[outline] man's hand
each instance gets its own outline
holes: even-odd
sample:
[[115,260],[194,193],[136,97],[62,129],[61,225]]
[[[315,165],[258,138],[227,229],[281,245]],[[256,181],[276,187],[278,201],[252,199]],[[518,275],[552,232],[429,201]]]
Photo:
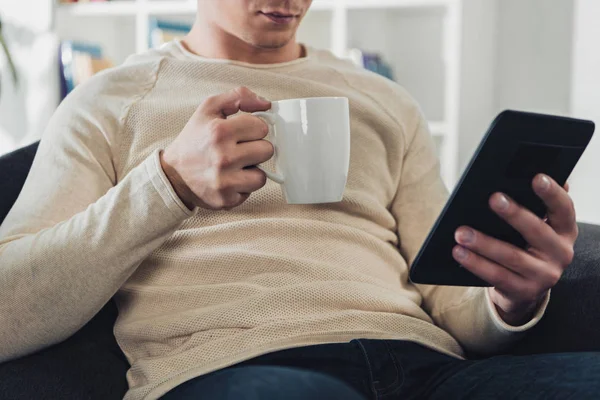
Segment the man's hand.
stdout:
[[230,209],[243,203],[251,193],[265,186],[266,178],[265,173],[254,166],[268,160],[273,156],[274,150],[271,143],[263,139],[268,133],[268,125],[258,117],[247,114],[242,114],[226,119],[239,111],[252,112],[268,110],[271,106],[270,102],[259,97],[247,88],[241,87],[229,92],[208,98],[200,105],[179,135],[161,154],[161,166],[182,201],[191,209],[197,206],[208,209]]
[[494,286],[490,291],[490,296],[502,318],[510,325],[517,326],[526,323],[531,317],[549,289],[554,286],[572,261],[574,254],[573,246],[578,235],[574,206],[568,192],[547,176],[538,174],[533,181],[533,190],[546,204],[548,210],[547,223],[503,194],[496,193],[490,197],[490,207],[503,219],[521,233],[530,246],[526,251],[505,242],[490,237],[467,227],[461,227],[456,231],[455,238],[458,244],[453,251],[454,258],[471,272]]

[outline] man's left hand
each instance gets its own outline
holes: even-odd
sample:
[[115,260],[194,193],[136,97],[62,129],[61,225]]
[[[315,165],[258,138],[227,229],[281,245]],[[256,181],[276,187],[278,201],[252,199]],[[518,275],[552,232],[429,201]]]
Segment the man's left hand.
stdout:
[[565,270],[573,260],[574,254],[573,247],[578,233],[573,202],[567,192],[568,187],[562,188],[548,176],[540,174],[533,181],[533,190],[547,205],[547,222],[541,219],[503,194],[496,193],[490,197],[490,207],[503,219],[518,231],[530,245],[525,250],[486,235],[471,228],[463,226],[457,229],[455,237],[458,244],[453,250],[453,256],[464,267],[493,286],[489,294],[499,314],[506,323],[517,327],[529,321],[548,292],[559,280]]

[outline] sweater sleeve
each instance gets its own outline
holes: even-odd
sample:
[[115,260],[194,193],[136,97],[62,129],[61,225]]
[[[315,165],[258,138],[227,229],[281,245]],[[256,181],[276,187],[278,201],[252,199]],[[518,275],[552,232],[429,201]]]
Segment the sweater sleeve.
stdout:
[[[422,115],[418,112],[416,127],[410,140],[403,164],[398,192],[392,206],[392,211],[398,223],[399,246],[402,254],[410,265],[414,260],[421,246],[448,198],[448,192],[441,178],[439,161],[435,151],[435,144]],[[518,339],[541,319],[549,300],[548,295],[534,316],[526,325],[516,327],[506,324],[498,314],[486,288],[472,287],[458,287],[427,285],[416,285],[423,297],[423,307],[430,315],[436,324],[454,336],[466,350],[481,354],[492,354],[500,351]]]
[[[160,166],[158,149],[117,183],[115,143],[131,98],[128,93],[127,84],[136,92],[150,88],[155,71],[146,68],[129,75],[139,77],[118,82],[117,78],[105,75],[77,89],[63,102],[50,121],[21,194],[0,228],[0,362],[28,354],[66,339],[92,318],[123,284],[145,258],[165,241],[192,212],[179,200]],[[145,74],[149,77],[140,82],[134,80]]]

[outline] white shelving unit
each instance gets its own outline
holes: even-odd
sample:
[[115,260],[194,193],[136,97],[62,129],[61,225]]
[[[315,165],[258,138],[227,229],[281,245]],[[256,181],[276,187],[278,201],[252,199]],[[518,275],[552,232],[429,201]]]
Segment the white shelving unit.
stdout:
[[[461,23],[463,0],[315,0],[298,33],[299,40],[312,46],[329,49],[338,56],[346,56],[348,49],[356,47],[381,53],[392,66],[396,80],[416,98],[430,120],[430,128],[437,144],[442,167],[443,178],[448,188],[452,188],[457,181],[458,164],[461,51],[462,46]],[[196,0],[115,0],[103,3],[55,4],[54,27],[60,38],[92,41],[102,44],[108,56],[119,64],[131,53],[147,51],[149,44],[149,22],[152,17],[192,22],[196,11]]]

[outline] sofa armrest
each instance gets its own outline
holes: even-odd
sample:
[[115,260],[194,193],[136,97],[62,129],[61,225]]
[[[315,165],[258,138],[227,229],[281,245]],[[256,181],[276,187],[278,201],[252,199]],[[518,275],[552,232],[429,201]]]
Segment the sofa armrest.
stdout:
[[[0,364],[0,399],[74,399],[103,400],[122,399],[127,389],[126,373],[129,367],[127,360],[119,348],[113,334],[113,327],[118,312],[112,299],[97,315],[75,334],[61,343],[27,356]],[[25,181],[39,145],[36,143],[0,157],[0,225],[17,198]]]
[[0,225],[12,207],[18,196],[29,172],[38,147],[38,142],[32,144],[0,157],[0,193],[3,193],[0,197]]
[[518,355],[539,353],[560,352],[600,351],[600,292],[600,226],[579,223],[580,234],[575,246],[575,259],[566,271],[562,278],[552,291],[550,303],[543,318],[509,353]]
[[30,355],[0,364],[0,399],[37,399],[44,400],[67,399],[108,400],[121,400],[128,389],[126,375],[129,365],[125,357],[119,348],[113,334],[113,325],[118,311],[112,299],[99,313],[78,332],[63,342]]

